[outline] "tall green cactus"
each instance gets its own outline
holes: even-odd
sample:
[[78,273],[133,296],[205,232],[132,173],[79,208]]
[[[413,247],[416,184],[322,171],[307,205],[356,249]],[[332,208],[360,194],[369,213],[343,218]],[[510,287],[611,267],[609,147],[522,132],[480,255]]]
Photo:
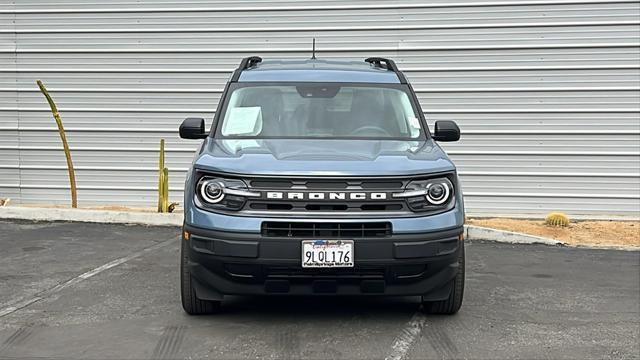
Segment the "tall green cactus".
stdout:
[[159,166],[158,196],[157,212],[168,212],[168,170],[165,166],[165,156],[164,152],[165,146],[165,140],[161,138],[160,143]]
[[72,204],[72,208],[77,208],[77,193],[75,173],[70,151],[61,118],[56,105],[54,101],[49,94],[46,88],[41,80],[37,80],[37,85],[49,104],[52,113],[57,125],[63,148],[66,159],[70,185]]
[[163,170],[163,195],[162,212],[169,212],[169,204],[168,200],[169,194],[169,181],[168,169],[165,167]]

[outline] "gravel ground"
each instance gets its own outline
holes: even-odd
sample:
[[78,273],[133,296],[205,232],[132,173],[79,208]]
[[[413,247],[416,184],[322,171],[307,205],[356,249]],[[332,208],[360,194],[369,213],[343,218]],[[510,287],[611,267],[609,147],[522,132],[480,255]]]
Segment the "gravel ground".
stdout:
[[179,232],[178,228],[68,223],[0,222],[0,358],[120,359],[125,358],[202,358],[225,359],[268,358],[418,359],[577,358],[638,358],[640,351],[640,252],[553,247],[538,245],[514,245],[475,241],[467,244],[467,284],[463,308],[457,316],[426,316],[418,312],[418,298],[299,298],[229,297],[224,300],[224,313],[213,316],[190,317],[180,307],[178,285],[178,260]]
[[492,218],[488,219],[469,219],[466,224],[516,232],[558,240],[572,246],[611,247],[622,247],[636,250],[640,250],[640,221],[579,221],[570,223],[568,227],[558,227],[545,225],[543,220],[531,220],[500,218]]

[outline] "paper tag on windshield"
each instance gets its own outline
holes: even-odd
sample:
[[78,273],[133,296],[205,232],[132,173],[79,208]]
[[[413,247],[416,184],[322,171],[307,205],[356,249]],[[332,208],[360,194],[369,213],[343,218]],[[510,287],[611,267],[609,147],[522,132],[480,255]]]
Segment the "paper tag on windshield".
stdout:
[[411,137],[415,137],[419,136],[420,132],[420,123],[418,118],[414,117],[409,117],[408,120],[409,124],[411,129],[410,128],[411,133]]
[[222,133],[224,136],[235,135],[254,136],[261,132],[262,128],[262,122],[261,107],[237,107],[230,110],[223,123]]

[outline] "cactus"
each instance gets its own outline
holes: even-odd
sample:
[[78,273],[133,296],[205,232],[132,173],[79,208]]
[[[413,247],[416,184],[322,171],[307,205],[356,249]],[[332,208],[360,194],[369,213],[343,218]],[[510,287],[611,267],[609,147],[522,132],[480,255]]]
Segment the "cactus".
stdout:
[[545,219],[545,224],[550,226],[554,226],[565,227],[569,225],[570,220],[567,215],[562,213],[556,212],[547,215]]
[[169,183],[168,181],[169,177],[168,173],[168,169],[165,167],[163,170],[163,194],[162,201],[163,199],[162,208],[162,212],[168,212],[169,205],[168,201],[169,191],[168,185]]
[[163,138],[160,141],[159,168],[158,195],[157,212],[167,212],[168,208],[168,170],[165,166],[165,156],[164,152],[165,146],[165,142]]
[[158,193],[158,205],[157,211],[163,213],[169,212],[170,213],[174,211],[178,204],[179,203],[169,203],[169,175],[168,168],[165,167],[165,161],[164,146],[165,142],[163,138],[160,141],[159,170]]
[[49,94],[46,88],[41,80],[37,80],[37,84],[40,90],[45,97],[49,105],[55,121],[57,125],[67,163],[68,172],[70,184],[72,204],[72,208],[77,208],[77,192],[75,174],[70,151],[67,141],[61,118],[55,103]]
[[160,142],[159,166],[158,181],[158,196],[157,211],[162,213],[163,197],[163,188],[164,178],[163,180],[164,175],[163,171],[164,167],[164,139],[161,139]]

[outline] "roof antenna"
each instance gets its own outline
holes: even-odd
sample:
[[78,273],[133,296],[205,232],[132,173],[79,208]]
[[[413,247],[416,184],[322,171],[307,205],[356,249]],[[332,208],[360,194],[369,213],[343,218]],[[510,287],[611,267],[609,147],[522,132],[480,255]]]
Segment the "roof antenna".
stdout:
[[315,38],[313,38],[312,43],[312,55],[311,59],[314,60],[316,59],[315,52]]

